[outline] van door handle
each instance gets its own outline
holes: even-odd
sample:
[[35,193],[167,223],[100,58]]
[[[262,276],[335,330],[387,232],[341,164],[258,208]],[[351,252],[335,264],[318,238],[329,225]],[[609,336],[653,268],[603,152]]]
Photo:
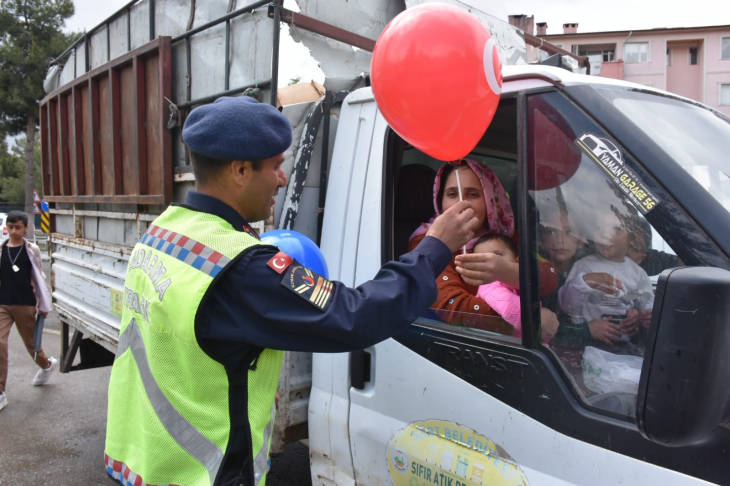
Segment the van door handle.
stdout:
[[358,350],[350,353],[351,386],[361,390],[365,388],[365,383],[370,382],[371,366],[371,354],[363,350]]

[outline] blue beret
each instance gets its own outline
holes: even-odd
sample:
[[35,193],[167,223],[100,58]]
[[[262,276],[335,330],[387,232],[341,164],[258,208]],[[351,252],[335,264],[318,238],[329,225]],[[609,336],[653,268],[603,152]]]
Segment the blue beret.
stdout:
[[261,160],[271,158],[284,152],[292,143],[292,129],[289,120],[272,105],[261,103],[251,97],[221,97],[213,103],[195,108],[189,115],[184,124],[182,135],[184,141],[191,150],[199,154],[217,159],[228,160]]

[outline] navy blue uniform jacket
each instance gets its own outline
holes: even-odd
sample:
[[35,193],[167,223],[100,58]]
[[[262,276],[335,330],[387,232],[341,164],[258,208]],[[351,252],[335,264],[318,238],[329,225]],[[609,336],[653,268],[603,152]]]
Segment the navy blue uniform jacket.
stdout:
[[[275,247],[257,248],[249,251],[229,266],[213,283],[196,319],[196,335],[201,348],[211,357],[225,366],[231,383],[245,384],[245,377],[256,357],[263,348],[294,351],[326,352],[344,352],[369,347],[403,330],[428,308],[437,298],[436,279],[451,261],[452,255],[447,246],[436,238],[426,237],[415,250],[383,266],[373,280],[353,289],[334,281],[330,303],[323,311],[281,285],[284,275],[274,271],[267,263],[279,252]],[[232,428],[228,450],[215,484],[247,484],[253,476],[250,459],[251,440],[248,428],[246,386],[231,386],[230,397]],[[232,208],[214,197],[191,191],[187,195],[185,207],[219,216],[241,232],[248,225],[244,218]]]

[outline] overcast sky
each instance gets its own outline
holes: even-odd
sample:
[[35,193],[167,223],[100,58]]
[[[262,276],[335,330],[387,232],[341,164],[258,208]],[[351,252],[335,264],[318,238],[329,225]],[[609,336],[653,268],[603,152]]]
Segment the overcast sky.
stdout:
[[[689,3],[677,0],[614,0],[601,2],[584,0],[461,0],[505,21],[510,14],[534,15],[535,22],[548,22],[548,34],[562,34],[562,24],[578,22],[580,32],[648,29],[658,27],[686,27],[710,25],[730,25],[730,0],[695,0]],[[299,76],[304,80],[313,79],[322,82],[324,77],[303,46],[292,41],[287,35],[282,40],[280,70],[280,83],[287,83],[292,77]],[[75,0],[76,14],[66,22],[67,29],[79,31],[92,28],[124,6],[130,0]],[[299,11],[294,0],[285,0],[285,7]]]
[[[562,34],[562,23],[579,23],[579,32],[649,29],[659,27],[687,27],[711,25],[730,25],[730,0],[695,0],[690,3],[677,0],[613,0],[599,2],[595,0],[461,0],[498,18],[506,20],[508,15],[515,14],[533,15],[536,22],[548,22],[548,34]],[[325,77],[306,49],[286,35],[281,38],[280,84],[287,84],[289,79],[299,76],[305,81],[311,79],[323,82]],[[66,22],[66,29],[70,31],[89,30],[102,22],[129,2],[129,0],[74,0],[76,14]],[[284,7],[297,11],[299,10],[294,0],[285,0]],[[238,4],[244,4],[246,0],[240,0]],[[289,32],[285,26],[284,32]]]
[[[689,3],[676,0],[616,0],[599,2],[594,0],[462,0],[467,3],[505,20],[509,14],[534,15],[536,22],[548,22],[549,34],[562,33],[562,23],[579,22],[579,30],[584,32],[637,29],[648,29],[656,27],[683,27],[730,24],[730,5],[727,0],[695,0]],[[125,5],[129,0],[75,0],[76,13],[67,23],[67,28],[72,30],[88,29],[98,24]],[[293,0],[285,0],[285,7],[295,9]]]

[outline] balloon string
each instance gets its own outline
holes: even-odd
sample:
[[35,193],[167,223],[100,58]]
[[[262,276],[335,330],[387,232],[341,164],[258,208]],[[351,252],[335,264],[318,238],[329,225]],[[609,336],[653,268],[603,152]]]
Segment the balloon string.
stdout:
[[[457,183],[458,190],[459,194],[459,198],[460,202],[463,201],[462,192],[460,181],[459,172],[459,168],[457,165],[455,168]],[[466,249],[464,245],[462,248],[462,254],[466,254]]]

